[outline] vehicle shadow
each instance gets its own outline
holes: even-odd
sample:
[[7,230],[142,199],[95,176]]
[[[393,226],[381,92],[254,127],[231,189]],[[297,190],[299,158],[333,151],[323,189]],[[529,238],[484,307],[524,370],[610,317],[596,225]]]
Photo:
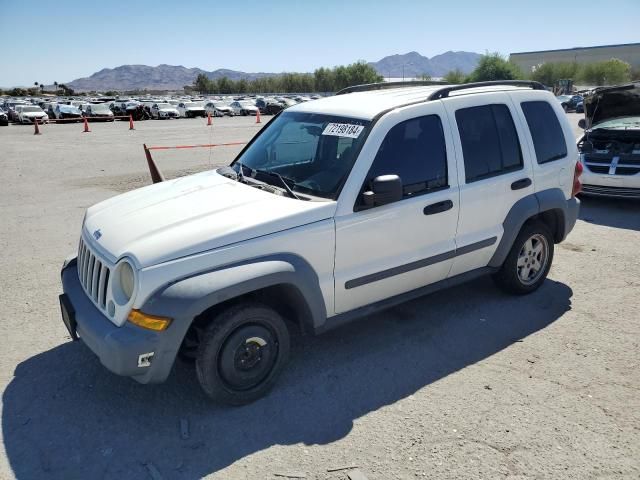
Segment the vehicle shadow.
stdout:
[[581,195],[580,199],[581,203],[579,218],[587,222],[610,227],[640,231],[640,200],[599,197]]
[[[554,322],[571,308],[572,291],[567,285],[549,280],[535,293],[522,298],[500,294],[488,277],[390,309],[319,337],[294,338],[292,360],[282,379],[269,396],[242,408],[230,408],[213,405],[202,394],[196,382],[192,366],[179,363],[165,385],[144,385],[110,374],[81,342],[67,343],[26,360],[17,366],[14,377],[3,393],[2,433],[8,458],[17,479],[50,478],[71,479],[102,478],[133,479],[149,477],[148,469],[157,470],[165,478],[197,479],[220,470],[249,455],[275,445],[326,444],[347,436],[353,427],[354,420],[407,397],[438,380],[486,358]],[[181,425],[188,423],[188,434],[181,435]]]

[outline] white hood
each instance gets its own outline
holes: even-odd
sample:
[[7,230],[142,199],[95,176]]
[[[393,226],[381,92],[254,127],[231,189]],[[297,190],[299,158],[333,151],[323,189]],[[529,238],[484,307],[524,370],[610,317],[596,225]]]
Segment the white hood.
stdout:
[[84,228],[85,237],[113,262],[124,256],[132,257],[141,268],[265,235],[330,218],[335,214],[336,202],[316,202],[299,200],[274,194],[232,180],[211,171],[198,174],[152,185],[117,196],[90,207],[87,211]]

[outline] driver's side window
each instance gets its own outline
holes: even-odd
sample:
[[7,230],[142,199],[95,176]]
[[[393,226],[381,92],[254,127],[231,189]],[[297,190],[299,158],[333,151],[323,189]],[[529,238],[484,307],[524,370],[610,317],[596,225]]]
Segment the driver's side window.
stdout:
[[404,198],[410,197],[449,187],[448,186],[446,145],[441,121],[439,115],[428,115],[404,121],[396,125],[388,132],[381,145],[370,170],[364,186],[364,191],[370,189],[372,180],[378,176],[387,175],[398,175],[402,181]]

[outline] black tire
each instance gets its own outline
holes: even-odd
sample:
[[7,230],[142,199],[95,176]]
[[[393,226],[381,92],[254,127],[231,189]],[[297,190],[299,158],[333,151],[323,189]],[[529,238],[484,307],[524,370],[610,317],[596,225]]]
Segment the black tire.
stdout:
[[231,307],[217,316],[207,328],[201,340],[196,359],[196,372],[200,385],[209,398],[217,402],[236,406],[250,403],[265,395],[275,383],[288,360],[290,344],[288,329],[282,317],[272,309],[259,303],[243,303]]
[[[551,233],[545,224],[537,221],[525,223],[518,235],[500,270],[493,275],[494,282],[507,293],[518,295],[528,294],[538,289],[545,280],[552,264],[554,253],[554,241]],[[525,245],[530,239],[532,246],[541,245],[541,253],[537,254]],[[522,279],[527,276],[528,280]],[[538,264],[540,268],[535,269]]]

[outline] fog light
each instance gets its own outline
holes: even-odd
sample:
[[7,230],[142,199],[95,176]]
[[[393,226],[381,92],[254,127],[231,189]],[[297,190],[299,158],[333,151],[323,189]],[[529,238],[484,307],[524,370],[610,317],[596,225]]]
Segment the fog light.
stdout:
[[167,329],[173,319],[170,318],[151,315],[142,312],[138,310],[132,310],[128,317],[128,321],[140,327],[156,331],[162,331]]

